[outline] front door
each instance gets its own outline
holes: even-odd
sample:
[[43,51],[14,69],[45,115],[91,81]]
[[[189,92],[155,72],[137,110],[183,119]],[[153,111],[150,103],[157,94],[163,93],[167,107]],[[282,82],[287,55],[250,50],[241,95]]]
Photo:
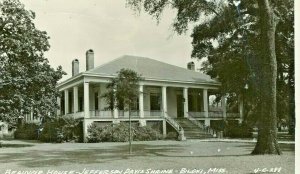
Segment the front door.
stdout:
[[183,96],[181,95],[177,95],[177,118],[183,118],[184,116],[183,101],[184,103],[183,99]]

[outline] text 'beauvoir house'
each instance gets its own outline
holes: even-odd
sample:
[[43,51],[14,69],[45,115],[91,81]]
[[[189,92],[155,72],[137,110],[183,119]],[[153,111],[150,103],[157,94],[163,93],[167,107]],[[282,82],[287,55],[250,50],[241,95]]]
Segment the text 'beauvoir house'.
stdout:
[[[240,121],[242,120],[242,101],[236,112],[230,112],[226,108],[226,100],[223,98],[220,105],[213,105],[210,101],[210,96],[220,85],[220,83],[212,79],[207,75],[195,71],[194,63],[190,62],[187,69],[172,65],[148,58],[125,55],[112,61],[94,68],[94,51],[89,49],[86,53],[86,71],[79,73],[79,62],[76,58],[72,63],[72,77],[60,83],[57,87],[62,94],[58,101],[60,108],[57,115],[70,116],[78,119],[82,119],[84,137],[87,138],[87,129],[90,124],[94,122],[101,124],[116,123],[128,121],[129,113],[125,111],[115,109],[112,111],[106,109],[108,105],[101,95],[106,92],[106,86],[110,79],[116,76],[118,71],[124,68],[133,70],[142,75],[143,79],[139,85],[140,94],[135,106],[131,110],[131,115],[132,121],[137,122],[141,125],[160,125],[162,132],[165,136],[170,129],[183,132],[187,138],[201,138],[201,126],[206,127],[203,125],[209,126],[218,120],[222,120],[225,118]],[[199,134],[194,133],[199,130]],[[198,122],[198,124],[193,123]]]

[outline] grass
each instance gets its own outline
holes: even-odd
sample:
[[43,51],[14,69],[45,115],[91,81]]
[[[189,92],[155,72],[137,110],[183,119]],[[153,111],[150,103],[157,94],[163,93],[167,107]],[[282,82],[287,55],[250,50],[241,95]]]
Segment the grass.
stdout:
[[207,170],[214,167],[219,168],[225,168],[230,173],[253,173],[254,169],[258,167],[282,167],[282,173],[288,174],[294,173],[295,157],[294,152],[296,147],[292,144],[280,144],[283,151],[283,155],[262,155],[254,156],[249,154],[256,144],[252,143],[205,142],[195,141],[187,141],[183,142],[175,141],[153,141],[151,142],[133,142],[133,155],[128,155],[128,143],[91,143],[87,144],[81,143],[67,143],[61,144],[41,143],[32,143],[22,148],[4,148],[6,151],[0,151],[0,171],[8,168],[21,169],[35,169],[37,168],[45,170],[49,169],[66,170],[76,170],[80,171],[84,168],[91,169],[125,169],[129,168],[136,169],[145,169],[149,168],[156,169],[175,169],[179,170],[182,168]]

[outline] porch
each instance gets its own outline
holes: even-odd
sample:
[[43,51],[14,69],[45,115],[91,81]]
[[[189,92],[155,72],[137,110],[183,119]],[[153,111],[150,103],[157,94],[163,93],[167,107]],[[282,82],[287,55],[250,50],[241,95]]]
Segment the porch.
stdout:
[[[181,87],[169,85],[170,86],[160,86],[152,84],[140,84],[139,89],[140,93],[134,105],[130,106],[131,108],[130,114],[131,118],[149,119],[164,118],[168,115],[168,117],[177,118],[191,117],[202,120],[205,119],[205,125],[210,126],[210,120],[221,119],[226,119],[224,118],[242,120],[243,116],[243,105],[241,101],[239,101],[238,109],[233,110],[228,108],[226,103],[226,99],[224,96],[219,103],[214,103],[212,97],[214,93],[214,89],[208,89],[194,86],[190,87],[186,86]],[[125,111],[121,108],[115,108],[108,110],[108,104],[102,96],[106,91],[106,83],[89,82],[85,82],[61,90],[61,96],[63,97],[57,99],[57,103],[61,106],[57,111],[57,115],[65,116],[63,115],[71,116],[75,118],[91,118],[100,120],[105,119],[120,119],[129,118],[129,112]]]
[[167,124],[171,125],[177,132],[183,131],[181,125],[175,121],[178,118],[186,118],[191,117],[199,121],[203,122],[206,126],[210,126],[211,121],[216,120],[229,119],[242,120],[241,110],[233,112],[226,107],[226,98],[223,96],[221,102],[217,104],[213,103],[210,96],[214,94],[215,88],[209,89],[204,86],[188,85],[178,86],[180,85],[169,85],[148,83],[144,82],[139,85],[139,96],[134,104],[130,108],[130,112],[121,108],[109,108],[109,106],[105,99],[101,96],[107,92],[106,85],[108,83],[89,81],[84,81],[81,83],[71,84],[70,86],[60,89],[62,97],[57,99],[57,103],[61,106],[57,111],[57,115],[62,116],[69,116],[74,118],[83,120],[83,125],[84,137],[87,137],[88,133],[87,130],[88,126],[94,122],[111,123],[127,122],[130,114],[131,121],[140,122],[140,125],[144,126],[153,122],[159,122],[162,126],[163,135],[166,136],[167,132]]

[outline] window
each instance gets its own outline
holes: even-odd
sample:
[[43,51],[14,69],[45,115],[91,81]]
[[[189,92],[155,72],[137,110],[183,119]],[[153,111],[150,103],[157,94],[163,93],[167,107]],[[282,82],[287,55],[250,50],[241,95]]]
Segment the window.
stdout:
[[97,91],[94,96],[95,96],[95,110],[99,110],[98,103],[99,105],[98,100],[98,96],[99,98],[98,93]]
[[79,111],[82,112],[83,110],[83,105],[84,105],[83,101],[83,97],[79,97]]
[[160,94],[155,93],[151,93],[150,96],[150,110],[161,110],[161,98]]

